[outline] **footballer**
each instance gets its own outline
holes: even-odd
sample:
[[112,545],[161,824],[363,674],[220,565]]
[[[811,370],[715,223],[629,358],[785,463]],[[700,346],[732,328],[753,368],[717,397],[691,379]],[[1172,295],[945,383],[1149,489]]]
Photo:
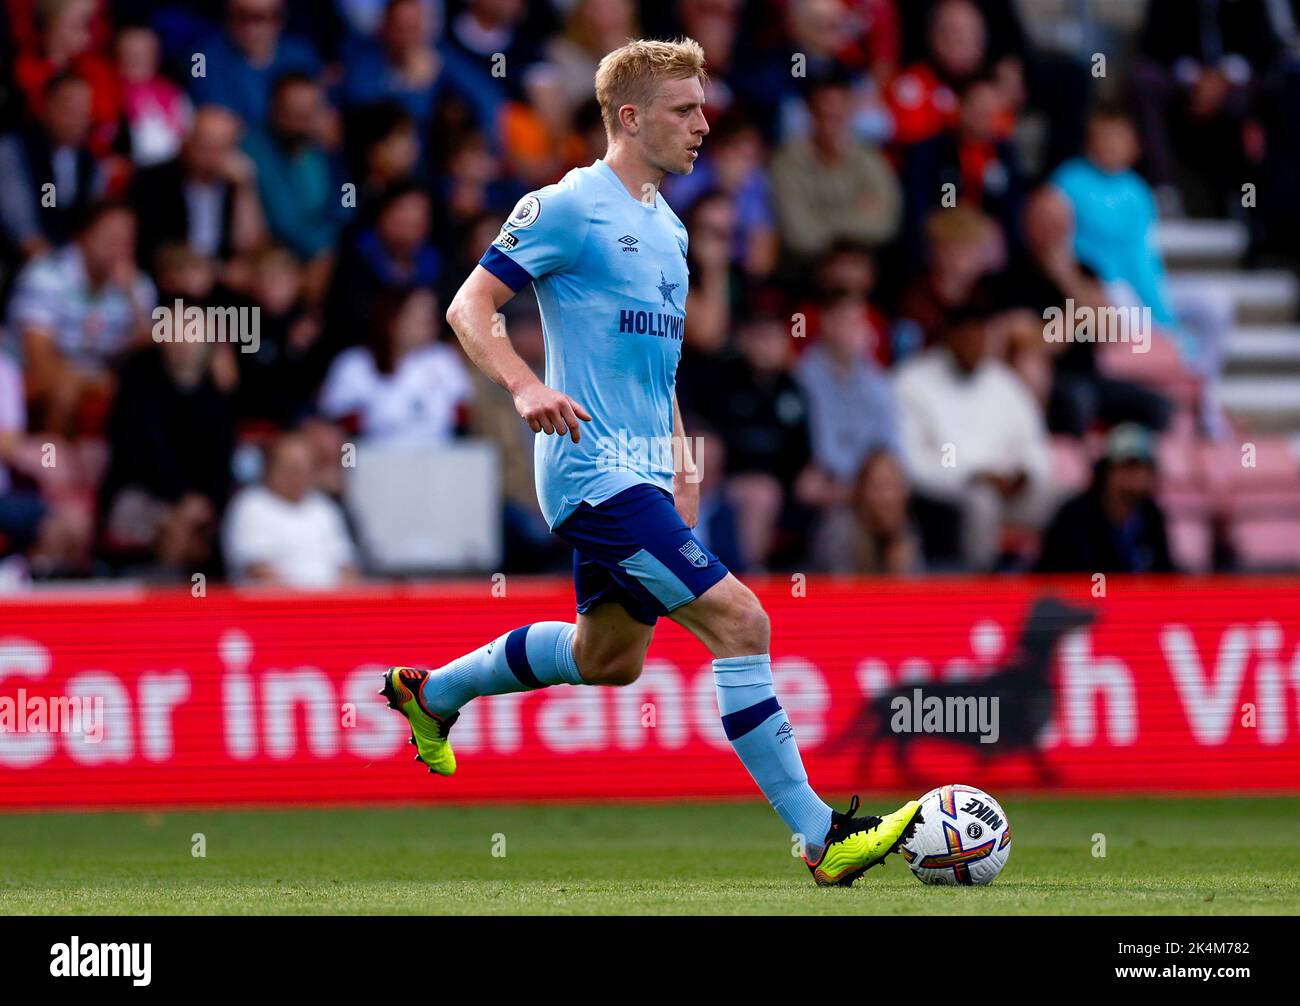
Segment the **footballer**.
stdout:
[[[884,817],[856,816],[857,796],[844,814],[834,811],[811,788],[788,720],[773,690],[769,619],[757,598],[693,534],[700,498],[675,390],[688,291],[687,229],[657,191],[665,174],[690,174],[709,129],[704,114],[704,50],[693,40],[630,42],[601,59],[594,83],[609,141],[606,156],[523,198],[448,307],[447,319],[474,365],[511,394],[518,414],[535,433],[536,492],[549,529],[573,547],[577,622],[547,621],[520,626],[437,669],[389,667],[381,694],[408,719],[419,758],[433,772],[450,776],[457,768],[449,734],[463,705],[477,697],[556,686],[620,686],[637,680],[658,619],[667,616],[694,634],[711,653],[721,723],[734,750],[782,821],[803,843],[804,859],[818,885],[847,885],[898,848],[919,822],[920,804],[914,800]],[[544,383],[498,331],[498,309],[531,284],[539,305],[546,350]],[[632,440],[676,449],[632,452],[610,465],[607,446]]]

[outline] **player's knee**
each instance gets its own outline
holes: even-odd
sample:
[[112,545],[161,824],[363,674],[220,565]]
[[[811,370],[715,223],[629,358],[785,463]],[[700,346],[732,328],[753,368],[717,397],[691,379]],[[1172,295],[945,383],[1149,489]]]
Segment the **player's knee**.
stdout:
[[631,684],[639,678],[643,666],[644,652],[637,652],[636,648],[617,650],[606,650],[602,652],[575,644],[574,654],[582,679],[589,684],[620,686]]
[[627,686],[637,681],[643,670],[643,658],[635,655],[616,661],[611,668],[609,684],[616,686]]
[[729,650],[739,654],[766,653],[770,645],[771,626],[769,617],[757,599],[752,595],[737,606],[728,622],[725,643]]
[[770,617],[756,600],[746,616],[746,642],[750,644],[754,653],[765,653],[770,649],[771,627]]
[[639,678],[643,667],[643,655],[630,651],[608,657],[595,668],[596,683],[604,685],[618,687],[632,684]]

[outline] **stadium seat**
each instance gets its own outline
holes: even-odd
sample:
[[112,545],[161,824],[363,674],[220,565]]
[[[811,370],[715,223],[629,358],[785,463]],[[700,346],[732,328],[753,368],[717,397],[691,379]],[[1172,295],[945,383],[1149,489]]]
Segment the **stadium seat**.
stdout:
[[[1240,442],[1206,443],[1200,446],[1201,461],[1208,483],[1215,491],[1231,494],[1268,490],[1300,489],[1300,464],[1289,440],[1283,437],[1265,436],[1252,437],[1248,435]],[[1253,465],[1247,466],[1246,462],[1253,446]]]
[[1157,463],[1163,488],[1174,490],[1201,489],[1204,483],[1202,475],[1200,456],[1196,441],[1178,436],[1170,435],[1160,438],[1157,447]]
[[1170,339],[1157,332],[1152,335],[1149,352],[1135,353],[1130,345],[1115,342],[1102,344],[1098,352],[1098,364],[1101,371],[1110,377],[1142,384],[1160,391],[1181,407],[1193,407],[1199,398],[1199,384],[1186,367],[1179,355],[1176,347]]
[[355,468],[348,469],[343,500],[356,525],[357,536],[370,571],[392,575],[499,569],[502,551],[501,491],[498,454],[487,441],[457,441],[440,447],[395,446],[358,442]]
[[1216,500],[1214,496],[1201,487],[1185,487],[1183,488],[1162,488],[1158,495],[1160,504],[1168,516],[1172,517],[1206,519],[1214,510]]
[[1192,572],[1203,572],[1209,569],[1211,563],[1212,537],[1208,518],[1193,516],[1172,516],[1167,525],[1170,552],[1177,567],[1182,570]]
[[1081,491],[1087,487],[1091,480],[1092,463],[1087,448],[1076,439],[1066,436],[1054,436],[1051,440],[1051,476],[1053,485],[1060,488],[1063,494],[1070,495]]
[[1273,570],[1294,569],[1300,565],[1300,515],[1288,517],[1246,517],[1234,521],[1232,533],[1239,560],[1243,568],[1259,570]]

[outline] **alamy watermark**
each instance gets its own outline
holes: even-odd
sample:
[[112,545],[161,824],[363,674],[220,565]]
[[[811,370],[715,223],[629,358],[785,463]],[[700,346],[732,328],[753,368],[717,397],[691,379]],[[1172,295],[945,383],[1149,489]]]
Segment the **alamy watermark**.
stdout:
[[896,695],[890,702],[890,728],[893,733],[936,734],[977,734],[982,744],[995,744],[1000,737],[998,696],[924,695],[922,687],[913,688],[911,695]]
[[18,688],[16,696],[0,696],[0,733],[61,733],[82,734],[86,743],[98,744],[103,738],[104,720],[104,697],[57,696],[53,698],[36,695],[29,696],[24,688]]
[[1144,354],[1150,350],[1152,330],[1151,307],[1126,307],[1104,306],[1100,308],[1076,304],[1073,298],[1067,298],[1064,307],[1052,306],[1043,311],[1045,341],[1052,343],[1111,343],[1132,344],[1134,353]]
[[177,297],[172,305],[160,305],[152,310],[152,337],[155,343],[183,342],[190,343],[222,343],[239,344],[241,352],[256,354],[260,347],[260,306],[223,307],[213,306],[201,307],[194,304],[187,305]]
[[[615,437],[596,437],[595,444],[599,453],[596,460],[597,470],[602,472],[619,471],[645,472],[670,470],[674,473],[680,473],[687,484],[701,482],[703,467],[703,437],[651,437],[629,436],[626,430],[620,429]],[[695,463],[688,472],[686,462],[688,446],[690,459]]]
[[50,949],[50,975],[54,977],[122,977],[132,979],[132,985],[138,987],[148,986],[151,982],[152,943],[117,943],[81,942],[79,937],[73,935],[67,943],[54,943]]

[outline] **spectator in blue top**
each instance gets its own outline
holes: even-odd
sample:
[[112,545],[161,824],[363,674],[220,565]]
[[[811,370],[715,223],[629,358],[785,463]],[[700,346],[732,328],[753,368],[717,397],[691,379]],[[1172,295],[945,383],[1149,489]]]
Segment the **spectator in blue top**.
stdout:
[[549,4],[526,5],[523,0],[465,0],[457,14],[450,19],[442,51],[455,54],[478,70],[480,77],[498,100],[527,98],[523,88],[523,70],[541,57],[541,40],[556,27]]
[[189,78],[191,95],[196,105],[217,104],[230,108],[250,125],[259,126],[266,121],[275,82],[285,74],[294,73],[315,76],[320,69],[320,61],[313,47],[305,40],[284,34],[284,0],[228,0],[224,31],[210,35],[201,48],[206,60],[205,76]]
[[369,323],[376,300],[385,291],[416,287],[435,288],[441,273],[441,258],[431,242],[432,204],[427,191],[417,183],[408,181],[395,184],[380,200],[372,224],[359,229],[355,240],[341,251],[326,311],[326,321],[332,348],[339,349],[353,344]]
[[322,112],[323,92],[311,78],[300,74],[287,74],[275,83],[268,127],[249,134],[244,147],[256,166],[258,186],[265,215],[274,239],[289,246],[302,259],[311,261],[330,256],[341,226],[341,189],[335,185],[330,159],[316,138]]
[[866,458],[875,450],[885,449],[897,455],[900,448],[898,411],[889,383],[876,364],[869,343],[875,337],[867,321],[865,301],[850,293],[831,293],[822,304],[820,338],[802,354],[794,373],[808,400],[813,460],[835,482],[835,498],[845,499]]
[[1065,162],[1050,179],[1072,204],[1076,223],[1075,250],[1081,263],[1093,269],[1110,287],[1108,294],[1117,305],[1150,308],[1152,322],[1168,331],[1184,360],[1201,382],[1202,396],[1200,417],[1205,433],[1217,438],[1227,432],[1226,419],[1218,402],[1218,380],[1222,369],[1223,347],[1234,320],[1235,304],[1229,291],[1189,278],[1174,284],[1166,276],[1156,243],[1155,226],[1159,220],[1152,187],[1132,169],[1142,150],[1132,118],[1120,111],[1103,109],[1093,114],[1089,124],[1086,157]]
[[1139,155],[1139,144],[1130,118],[1116,109],[1100,109],[1090,119],[1085,156],[1066,161],[1050,179],[1073,206],[1076,224],[1075,249],[1080,261],[1097,272],[1104,282],[1126,281],[1142,304],[1151,308],[1153,320],[1162,325],[1174,324],[1174,314],[1167,296],[1163,266],[1155,243],[1156,203],[1150,187],[1132,168]]
[[493,81],[475,64],[451,47],[435,45],[437,25],[423,0],[394,0],[388,5],[375,38],[355,39],[347,50],[345,73],[339,88],[339,101],[346,107],[391,100],[399,104],[423,130],[432,122],[439,101],[453,93],[468,106],[481,127],[492,128],[501,100]]

